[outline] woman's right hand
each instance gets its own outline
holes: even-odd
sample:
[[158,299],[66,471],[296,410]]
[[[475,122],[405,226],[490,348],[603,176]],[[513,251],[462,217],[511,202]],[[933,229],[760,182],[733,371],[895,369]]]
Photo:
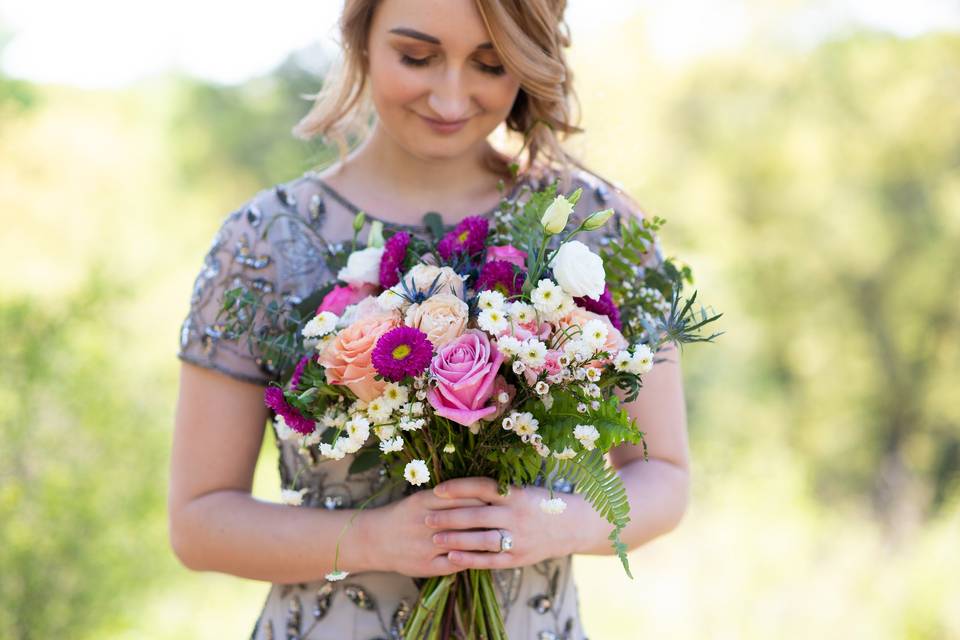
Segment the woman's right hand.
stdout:
[[433,511],[461,507],[481,506],[489,504],[477,498],[446,499],[436,496],[432,490],[425,488],[401,499],[367,511],[369,530],[365,533],[370,545],[370,563],[375,569],[399,573],[411,577],[428,577],[446,575],[460,571],[464,568],[453,564],[447,558],[447,549],[433,543],[433,536],[438,532],[425,524],[426,516]]

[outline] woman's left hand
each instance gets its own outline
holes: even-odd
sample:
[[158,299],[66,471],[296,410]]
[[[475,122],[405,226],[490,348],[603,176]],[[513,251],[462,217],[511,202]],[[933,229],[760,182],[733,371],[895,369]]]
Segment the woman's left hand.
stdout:
[[[478,498],[488,503],[487,505],[436,510],[426,516],[425,525],[438,531],[433,537],[434,544],[446,551],[450,562],[465,568],[498,569],[530,565],[548,558],[564,556],[575,551],[576,518],[569,507],[579,498],[570,494],[558,494],[569,506],[562,514],[548,514],[541,509],[541,500],[550,497],[547,489],[533,486],[523,487],[512,486],[507,496],[499,495],[495,479],[481,477],[451,479],[434,487],[434,492],[438,497],[447,499]],[[500,552],[500,530],[510,534],[514,546],[508,551]]]

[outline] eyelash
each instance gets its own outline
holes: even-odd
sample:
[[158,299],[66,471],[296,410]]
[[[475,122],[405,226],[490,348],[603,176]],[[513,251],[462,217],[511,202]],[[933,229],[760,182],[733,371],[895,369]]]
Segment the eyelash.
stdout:
[[[418,59],[402,54],[400,59],[403,64],[413,67],[421,67],[426,66],[429,62],[429,58]],[[502,65],[492,66],[477,62],[478,67],[484,72],[492,75],[499,76],[505,74],[505,69]]]

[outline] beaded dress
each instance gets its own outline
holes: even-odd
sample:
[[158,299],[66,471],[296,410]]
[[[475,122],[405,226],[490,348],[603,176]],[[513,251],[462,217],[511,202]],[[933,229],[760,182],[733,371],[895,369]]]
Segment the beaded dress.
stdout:
[[[228,335],[216,319],[223,291],[241,285],[283,305],[294,305],[334,277],[324,263],[321,242],[336,244],[350,239],[356,206],[310,170],[297,178],[262,190],[226,216],[212,242],[196,278],[180,333],[178,358],[241,380],[265,386],[278,377],[256,353],[250,353],[246,339]],[[351,573],[344,581],[329,582],[319,575],[315,581],[293,584],[272,584],[252,631],[251,640],[369,640],[396,639],[415,602],[418,591],[413,579],[394,572]],[[494,583],[511,640],[585,640],[576,586],[572,573],[572,555],[525,567],[494,571]],[[387,482],[378,468],[347,476],[353,456],[329,461],[293,442],[277,439],[281,488],[307,488],[300,508],[338,509],[355,508]],[[614,233],[624,216],[644,214],[622,189],[583,169],[575,169],[570,191],[582,186],[584,192],[571,216],[575,223],[596,210],[611,207],[617,212],[607,227]],[[557,174],[544,170],[523,174],[504,197],[512,200],[523,199],[529,188],[538,190],[553,181]],[[368,508],[402,497],[403,488],[373,498]],[[596,249],[604,240],[600,231],[578,237]],[[556,492],[570,492],[574,487],[562,478],[551,480]],[[662,259],[658,244],[650,253],[651,260]],[[411,227],[385,222],[387,231]],[[481,215],[493,217],[499,206]],[[366,212],[369,222],[380,212]],[[260,236],[266,225],[270,225],[266,238]]]

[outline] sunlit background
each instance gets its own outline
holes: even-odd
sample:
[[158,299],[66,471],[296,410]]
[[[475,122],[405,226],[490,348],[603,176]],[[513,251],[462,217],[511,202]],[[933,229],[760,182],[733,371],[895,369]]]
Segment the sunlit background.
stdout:
[[[570,0],[571,56],[587,132],[568,146],[666,223],[663,246],[691,263],[703,296],[724,313],[721,341],[685,356],[695,497],[681,528],[633,553],[634,581],[610,558],[578,558],[581,604],[590,638],[960,638],[960,142],[960,7],[955,1],[802,0]],[[340,2],[285,0],[272,3],[4,0],[0,13],[0,341],[0,638],[248,638],[269,586],[224,575],[191,573],[175,562],[166,539],[165,495],[178,366],[174,354],[193,279],[222,216],[258,191],[331,159],[330,149],[288,135],[337,50],[333,28]],[[268,500],[279,495],[275,447],[266,440],[257,474],[256,494]]]

